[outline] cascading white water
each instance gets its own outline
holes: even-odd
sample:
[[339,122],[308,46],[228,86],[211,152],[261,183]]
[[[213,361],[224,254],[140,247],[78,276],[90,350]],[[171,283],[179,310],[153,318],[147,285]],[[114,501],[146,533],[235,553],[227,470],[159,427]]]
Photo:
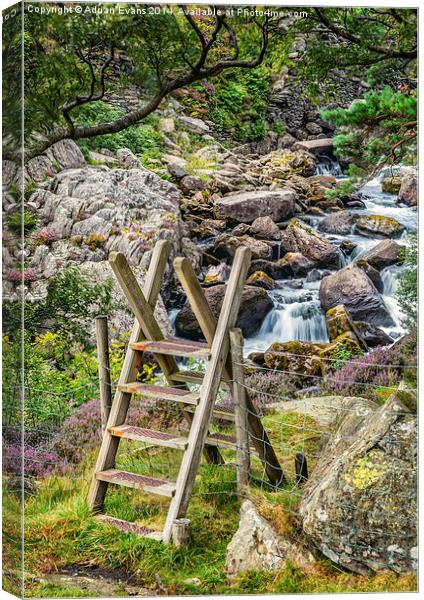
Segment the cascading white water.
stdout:
[[[309,284],[304,279],[299,281],[302,289],[294,290],[289,288],[290,282],[282,281],[278,282],[281,288],[269,293],[274,302],[274,309],[267,315],[259,331],[252,337],[246,340],[246,353],[253,351],[264,351],[272,342],[296,340],[326,342],[328,338],[324,314],[321,309],[318,297],[320,282]],[[362,190],[365,207],[349,209],[356,214],[378,214],[395,218],[406,226],[406,231],[397,242],[402,245],[408,230],[414,230],[417,226],[417,214],[414,208],[398,205],[396,195],[382,193],[380,176],[367,184]],[[384,287],[382,297],[396,325],[383,329],[394,336],[403,334],[402,322],[403,316],[395,296],[398,277],[403,268],[398,266],[391,266],[381,272]],[[370,238],[352,233],[347,235],[335,235],[327,236],[332,242],[338,245],[344,240],[352,241],[356,246],[349,256],[344,255],[340,268],[351,264],[358,258],[370,250],[380,242],[382,238]],[[338,178],[343,177],[340,165],[326,156],[317,168],[317,174],[334,176]],[[306,216],[305,220],[311,227],[316,228],[321,218]]]
[[272,343],[277,341],[282,342],[294,340],[324,342],[328,341],[325,317],[319,303],[317,284],[304,284],[310,286],[309,289],[295,290],[287,288],[287,281],[279,281],[278,284],[282,287],[273,291],[270,295],[274,302],[274,307],[264,320],[261,327],[254,337],[248,338],[245,342],[245,352],[266,350]]
[[329,157],[325,156],[319,157],[320,161],[317,166],[316,171],[316,175],[332,176],[338,178],[343,178],[344,176],[343,172],[340,165],[338,161]]

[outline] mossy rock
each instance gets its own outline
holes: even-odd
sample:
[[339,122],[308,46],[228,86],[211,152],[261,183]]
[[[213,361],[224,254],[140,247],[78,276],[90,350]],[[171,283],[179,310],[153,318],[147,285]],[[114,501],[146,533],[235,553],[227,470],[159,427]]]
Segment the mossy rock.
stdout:
[[398,573],[415,571],[417,567],[417,417],[409,413],[399,397],[399,393],[395,392],[384,405],[365,414],[361,409],[346,411],[323,450],[308,482],[303,490],[299,513],[302,528],[308,542],[334,562],[352,571],[364,574],[389,570]]
[[371,214],[373,215],[366,215],[359,218],[356,223],[355,228],[356,233],[370,237],[378,236],[385,237],[399,237],[405,229],[404,225],[400,223],[394,218],[381,215]]
[[384,179],[383,180],[381,186],[382,184],[382,191],[385,193],[394,194],[398,194],[401,186],[402,180],[402,178],[397,176],[393,176],[395,177],[388,177]]
[[271,290],[275,288],[276,284],[274,279],[262,271],[257,271],[251,275],[250,275],[246,282],[247,285],[251,285],[263,288],[267,290]]
[[299,374],[303,376],[322,376],[325,372],[325,367],[324,363],[319,356],[319,352],[325,348],[326,344],[315,342],[290,341],[281,343],[278,342],[271,345],[266,351],[264,355],[264,361],[267,368],[282,370],[294,375]]
[[346,331],[335,338],[333,342],[318,352],[318,355],[325,360],[327,369],[331,369],[343,365],[345,360],[346,361],[356,357],[361,356],[363,352],[357,337],[352,331]]

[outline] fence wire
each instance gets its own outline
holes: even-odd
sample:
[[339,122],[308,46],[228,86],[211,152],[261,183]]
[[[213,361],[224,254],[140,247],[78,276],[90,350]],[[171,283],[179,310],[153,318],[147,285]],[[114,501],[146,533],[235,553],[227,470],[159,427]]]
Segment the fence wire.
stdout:
[[[234,386],[239,386],[252,400],[253,410],[247,408],[245,418],[259,417],[268,437],[256,435],[249,426],[237,432],[233,422],[217,418],[211,422],[209,433],[224,460],[225,465],[202,465],[192,496],[192,502],[212,503],[218,510],[232,499],[257,498],[282,507],[290,517],[297,518],[300,499],[326,452],[326,444],[332,444],[339,423],[345,418],[365,418],[372,411],[369,396],[376,392],[395,393],[398,385],[382,385],[358,377],[345,380],[346,387],[353,385],[362,391],[363,402],[350,403],[341,399],[350,395],[330,393],[324,387],[335,380],[334,371],[322,376],[305,374],[289,369],[270,369],[244,359],[232,367],[242,367],[242,380],[232,376],[227,382],[231,389],[221,388],[214,408],[235,417]],[[3,412],[3,467],[9,487],[19,489],[22,476],[26,498],[36,497],[46,478],[56,477],[79,482],[87,489],[94,470],[95,458],[102,436],[99,394],[100,383],[110,386],[113,399],[118,382],[109,369],[112,382],[99,381],[96,374],[86,384],[64,391],[53,390],[27,384],[20,386],[18,371],[15,383],[5,385],[7,400]],[[115,468],[171,481],[176,481],[182,453],[170,448],[128,440],[121,440]],[[165,402],[133,396],[125,423],[149,429],[170,432],[179,438],[187,436],[189,428],[180,406]],[[393,540],[393,532],[382,530],[368,520],[368,509],[348,502],[337,501],[337,510],[346,515],[346,523],[336,523],[339,534],[353,530],[352,517],[362,523],[362,537],[355,541],[355,550],[367,553],[374,537]],[[393,494],[406,507],[415,501],[415,492],[407,487],[399,489],[398,481],[416,474],[416,463],[405,456],[396,466],[396,471],[388,475],[389,482],[384,490],[373,490],[373,502],[381,505],[381,513]],[[129,494],[140,494],[136,491],[110,486],[105,506],[118,518],[122,517]],[[401,375],[418,369],[416,364],[369,363],[364,359],[355,359],[359,374],[368,367],[381,372],[395,370]],[[305,377],[323,386],[318,396],[302,396],[291,389],[289,383],[293,378],[303,383]],[[166,515],[167,505],[161,502],[156,509],[154,501],[141,495],[141,519],[147,521],[158,514]],[[273,450],[286,479],[283,485],[268,480],[269,469],[277,466],[268,460],[268,450]],[[238,462],[248,440],[248,487],[239,487],[240,471],[246,464],[245,460]],[[82,390],[87,391],[92,399],[79,406],[75,406],[75,395]],[[33,395],[41,395],[49,406],[47,410],[33,402]],[[396,410],[388,413],[399,418],[411,416],[409,411]],[[338,443],[351,444],[352,438],[338,433]],[[156,373],[157,385],[166,384],[162,375]],[[310,359],[297,354],[289,353],[298,361]],[[266,378],[275,379],[275,390],[270,389],[272,382],[265,382]],[[398,532],[405,539],[414,537],[408,532]],[[199,385],[189,385],[192,391],[199,391]],[[66,409],[56,408],[62,401]],[[24,431],[20,429],[22,419],[25,424]]]

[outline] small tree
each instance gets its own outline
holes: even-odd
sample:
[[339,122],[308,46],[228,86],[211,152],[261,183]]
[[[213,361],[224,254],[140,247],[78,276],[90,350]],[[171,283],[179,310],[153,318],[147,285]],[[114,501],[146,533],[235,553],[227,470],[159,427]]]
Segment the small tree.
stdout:
[[[66,138],[75,140],[119,132],[139,122],[154,111],[171,92],[200,80],[210,78],[230,69],[253,69],[262,63],[273,31],[273,22],[271,16],[228,16],[224,7],[206,6],[192,10],[190,6],[161,5],[159,13],[158,7],[121,5],[98,5],[98,12],[87,9],[81,14],[52,12],[40,18],[38,13],[32,12],[25,14],[25,140],[26,160],[39,155],[56,142]],[[110,121],[83,125],[77,123],[78,108],[103,99],[108,91],[119,91],[130,83],[140,89],[140,106]],[[5,31],[4,60],[7,64],[4,89],[7,97],[9,88],[16,95],[16,78],[20,65],[20,28],[12,27]],[[20,153],[15,150],[19,133],[16,113],[12,111],[10,118],[6,115],[5,132],[9,142],[4,153],[8,158],[18,158]],[[249,43],[241,43],[241,37],[248,39]]]

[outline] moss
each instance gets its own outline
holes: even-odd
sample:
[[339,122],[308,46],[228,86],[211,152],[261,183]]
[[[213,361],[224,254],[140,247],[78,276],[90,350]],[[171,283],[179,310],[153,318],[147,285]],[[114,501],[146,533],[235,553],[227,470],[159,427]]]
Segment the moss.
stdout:
[[368,488],[375,484],[387,471],[387,466],[381,462],[381,453],[375,450],[373,450],[356,461],[351,473],[347,473],[344,478],[347,483],[354,486],[356,489],[363,490]]

